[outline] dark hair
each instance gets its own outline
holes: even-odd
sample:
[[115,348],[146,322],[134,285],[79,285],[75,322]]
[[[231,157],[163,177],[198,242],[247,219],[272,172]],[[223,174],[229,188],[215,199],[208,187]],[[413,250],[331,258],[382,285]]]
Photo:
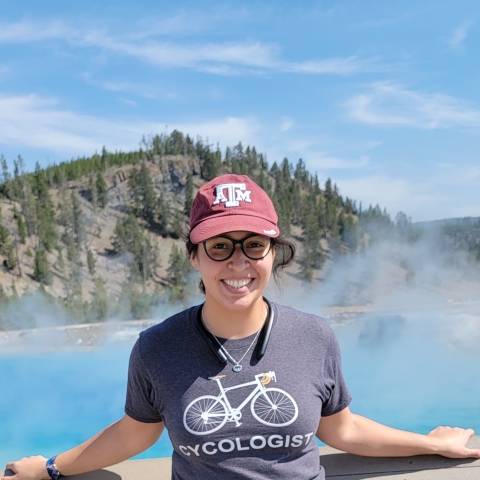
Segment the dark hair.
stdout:
[[[283,270],[292,264],[296,249],[295,245],[292,242],[280,236],[272,239],[272,247],[275,251],[275,258],[272,273],[276,284],[281,287],[281,274]],[[185,232],[184,237],[188,257],[190,258],[191,254],[197,252],[199,244],[194,244],[190,239],[189,232]],[[199,285],[200,291],[205,295],[205,286],[202,280],[200,280]]]

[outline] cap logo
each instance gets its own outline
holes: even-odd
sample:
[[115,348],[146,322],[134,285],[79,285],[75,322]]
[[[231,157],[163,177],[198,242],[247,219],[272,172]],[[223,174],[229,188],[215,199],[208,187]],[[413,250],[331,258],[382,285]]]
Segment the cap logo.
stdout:
[[251,191],[246,189],[246,183],[227,183],[216,186],[216,198],[212,205],[214,206],[220,204],[220,202],[224,203],[226,207],[237,207],[240,205],[240,201],[251,203],[252,201],[250,197]]
[[276,230],[272,229],[270,230],[264,230],[264,233],[270,235],[275,235],[277,233]]

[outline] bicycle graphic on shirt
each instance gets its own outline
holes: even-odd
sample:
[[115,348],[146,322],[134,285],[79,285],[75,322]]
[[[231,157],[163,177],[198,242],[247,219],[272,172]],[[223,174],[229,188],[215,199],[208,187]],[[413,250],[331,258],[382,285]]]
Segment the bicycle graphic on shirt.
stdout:
[[[281,427],[289,425],[295,421],[298,415],[298,407],[292,396],[283,390],[273,387],[265,388],[273,379],[276,383],[276,372],[271,372],[255,375],[254,381],[226,388],[222,387],[221,380],[227,375],[219,375],[208,379],[216,381],[220,391],[219,396],[205,395],[194,400],[186,407],[183,418],[185,428],[191,433],[197,435],[205,435],[219,430],[228,422],[234,422],[237,428],[241,425],[240,420],[242,416],[241,410],[251,401],[251,412],[254,418],[261,423],[268,426]],[[232,407],[227,397],[228,391],[249,386],[256,386],[248,396],[237,408]]]

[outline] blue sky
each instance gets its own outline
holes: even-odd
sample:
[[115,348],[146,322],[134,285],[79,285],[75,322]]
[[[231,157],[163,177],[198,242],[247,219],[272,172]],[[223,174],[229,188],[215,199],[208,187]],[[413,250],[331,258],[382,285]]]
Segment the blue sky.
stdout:
[[37,161],[42,165],[91,154],[105,145],[109,150],[137,148],[143,134],[169,132],[176,128],[192,135],[201,135],[222,148],[241,142],[267,154],[269,162],[303,158],[309,170],[336,181],[342,193],[363,202],[384,205],[393,216],[401,209],[417,221],[464,216],[480,216],[480,5],[479,1],[405,0],[235,2],[87,0],[56,1],[0,0],[0,150],[10,162],[20,153],[31,170]]

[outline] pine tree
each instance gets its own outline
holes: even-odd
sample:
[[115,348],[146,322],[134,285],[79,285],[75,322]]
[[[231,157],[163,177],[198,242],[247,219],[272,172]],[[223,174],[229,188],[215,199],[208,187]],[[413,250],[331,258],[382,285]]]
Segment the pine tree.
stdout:
[[101,161],[101,165],[102,171],[106,171],[108,169],[109,165],[109,155],[104,145],[102,149]]
[[95,215],[97,214],[98,204],[98,194],[96,182],[94,181],[93,176],[90,176],[89,180],[90,196],[90,200],[92,204],[93,212],[94,210]]
[[93,277],[95,276],[95,271],[96,261],[91,250],[89,248],[87,251],[87,264],[90,275]]
[[36,202],[37,232],[40,245],[48,251],[52,251],[56,243],[58,237],[57,226],[53,204],[46,179],[44,171],[37,162],[35,174],[34,176],[36,184],[36,194],[37,198]]
[[324,252],[320,242],[321,236],[321,231],[317,219],[315,200],[311,198],[305,209],[305,212],[302,223],[303,237],[303,253],[299,261],[301,267],[300,270],[300,274],[308,281],[312,281],[313,277],[313,270],[321,268],[324,262],[325,258]]
[[2,184],[3,182],[2,188],[4,196],[12,201],[14,198],[14,190],[12,185],[12,181],[7,162],[3,154],[0,156],[0,160],[2,172]]
[[29,177],[23,174],[19,179],[19,194],[21,209],[22,213],[24,217],[28,236],[36,235],[37,231],[36,204],[33,194],[32,187]]
[[167,272],[168,276],[167,278],[171,286],[171,300],[177,300],[185,298],[185,292],[190,264],[188,259],[185,254],[182,254],[178,247],[174,244],[171,251]]
[[202,163],[202,177],[207,181],[212,179],[219,175],[221,170],[222,165],[221,158],[221,153],[217,148],[217,152],[212,152],[207,145],[200,156]]
[[62,226],[67,230],[71,226],[73,222],[73,213],[72,208],[71,199],[67,197],[67,191],[64,185],[59,190],[59,195],[60,199],[58,205],[59,214],[58,219],[58,224]]
[[164,193],[160,192],[158,199],[157,208],[157,225],[156,225],[158,233],[165,237],[170,233],[170,225],[172,216],[171,211],[170,205],[166,196]]
[[49,262],[47,256],[46,250],[42,249],[38,249],[35,251],[34,268],[34,279],[38,282],[44,285],[50,285],[53,281],[53,275],[51,271]]
[[71,193],[72,215],[72,221],[71,230],[78,246],[80,250],[86,239],[85,216],[82,209],[80,202],[76,194],[73,192]]
[[135,206],[137,210],[150,225],[154,225],[156,219],[158,207],[158,201],[149,170],[145,162],[142,162],[140,170],[133,169],[131,174],[130,185]]
[[15,220],[16,218],[17,222],[18,230],[21,244],[25,244],[26,242],[26,228],[25,223],[23,219],[23,216],[18,212],[15,204],[14,203],[13,210],[13,215]]
[[111,239],[114,253],[120,254],[130,252],[133,256],[133,261],[131,265],[131,271],[136,280],[143,279],[144,282],[153,277],[155,270],[159,265],[159,260],[157,246],[151,242],[148,236],[144,234],[142,228],[135,217],[132,212],[128,217],[118,220]]
[[95,183],[98,196],[98,204],[101,209],[105,208],[108,203],[108,189],[105,181],[100,171],[99,173],[98,171],[96,181]]

